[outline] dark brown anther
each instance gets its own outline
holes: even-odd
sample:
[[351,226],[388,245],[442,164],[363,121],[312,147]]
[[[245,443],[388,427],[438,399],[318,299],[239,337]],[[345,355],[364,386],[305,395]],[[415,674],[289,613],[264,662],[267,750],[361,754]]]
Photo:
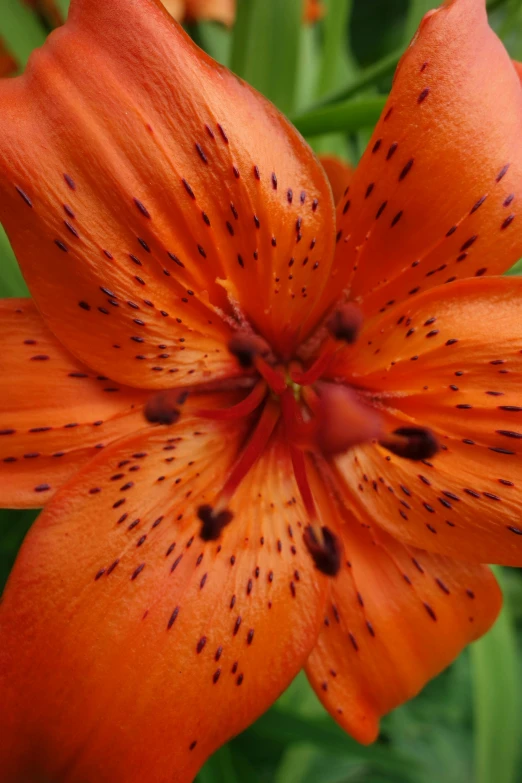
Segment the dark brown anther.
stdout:
[[345,304],[333,313],[328,320],[326,326],[331,336],[336,340],[343,341],[349,344],[355,343],[358,337],[363,321],[362,310],[354,303],[350,302]]
[[244,369],[249,369],[253,366],[256,355],[265,356],[270,352],[270,348],[267,342],[263,338],[253,334],[241,332],[237,332],[230,340],[228,344],[228,348],[231,354],[236,357],[240,365]]
[[200,533],[200,537],[205,541],[214,541],[218,540],[224,527],[232,521],[233,517],[233,513],[226,509],[216,513],[211,505],[203,505],[198,508],[197,513],[198,517],[202,523]]
[[415,461],[428,459],[434,456],[439,450],[439,444],[434,434],[428,428],[414,427],[402,427],[397,429],[390,435],[379,441],[382,446],[397,456]]
[[144,415],[148,422],[157,424],[168,425],[176,423],[180,415],[180,411],[176,406],[184,402],[183,396],[178,393],[174,394],[170,391],[165,392],[161,392],[152,396],[147,402],[144,409]]
[[312,558],[317,569],[322,573],[328,576],[336,576],[339,571],[341,563],[341,547],[338,538],[326,527],[321,527],[323,542],[319,541],[313,527],[309,525],[305,530],[303,537],[304,542]]

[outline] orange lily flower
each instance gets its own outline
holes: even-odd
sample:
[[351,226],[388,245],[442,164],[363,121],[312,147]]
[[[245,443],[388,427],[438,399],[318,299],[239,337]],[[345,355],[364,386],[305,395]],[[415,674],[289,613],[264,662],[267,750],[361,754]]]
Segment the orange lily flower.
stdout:
[[522,171],[522,91],[517,71],[488,25],[483,0],[452,0],[428,15],[398,68],[391,95],[370,144],[335,212],[329,185],[311,150],[283,117],[260,95],[200,52],[161,7],[146,0],[104,0],[73,0],[69,19],[32,58],[24,76],[0,84],[0,214],[35,300],[3,302],[0,447],[0,499],[5,506],[47,505],[27,537],[8,582],[0,612],[0,771],[2,781],[190,781],[209,754],[266,710],[302,667],[333,718],[362,743],[376,738],[380,716],[410,697],[492,625],[501,604],[499,588],[484,562],[522,565],[521,468],[522,279],[498,277],[522,255],[522,221],[517,213]]

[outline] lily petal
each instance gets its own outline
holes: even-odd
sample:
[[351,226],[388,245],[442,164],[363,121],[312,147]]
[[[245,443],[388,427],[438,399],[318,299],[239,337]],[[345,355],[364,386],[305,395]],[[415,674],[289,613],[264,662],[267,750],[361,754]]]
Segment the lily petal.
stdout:
[[202,542],[196,508],[212,501],[244,438],[246,425],[198,419],[194,410],[231,404],[236,397],[223,394],[186,401],[178,424],[117,442],[102,454],[56,495],[28,535],[10,578],[0,611],[2,700],[0,761],[5,780],[95,781],[117,783],[176,779],[177,783],[190,782],[207,756],[266,709],[302,667],[316,640],[323,612],[326,581],[315,569],[298,530],[306,518],[293,477],[287,447],[277,435],[241,485],[230,506],[235,516],[218,541]]
[[337,205],[344,196],[346,195],[354,173],[354,169],[346,162],[336,155],[325,154],[319,156],[319,160],[328,177],[332,191],[334,202]]
[[[0,85],[2,116],[0,120],[0,214],[36,303],[55,334],[83,361],[120,381],[146,387],[170,385],[169,370],[178,366],[177,382],[195,382],[211,371],[214,378],[237,373],[235,361],[219,352],[231,331],[223,316],[247,317],[281,354],[291,353],[301,337],[309,332],[330,301],[323,296],[331,264],[335,229],[330,191],[324,175],[310,148],[269,102],[199,50],[164,10],[149,0],[136,0],[128,14],[128,0],[75,0],[67,22],[32,57],[24,76]],[[135,361],[136,352],[146,357],[142,363]]]
[[394,456],[377,446],[367,446],[341,458],[338,466],[362,511],[399,538],[423,548],[470,560],[522,565],[522,499],[520,477],[522,454],[522,321],[522,279],[517,277],[462,280],[442,289],[433,289],[392,311],[362,333],[359,347],[333,370],[356,385],[390,417],[390,429],[399,426],[421,426],[433,430],[443,449],[432,459],[420,465]]
[[504,47],[488,25],[484,0],[448,0],[440,9],[427,13],[412,43],[399,64],[391,93],[368,147],[354,175],[349,193],[338,208],[338,240],[335,271],[330,285],[340,290],[351,281],[351,297],[362,298],[365,312],[371,315],[428,288],[458,278],[502,273],[522,256],[522,220],[518,214],[522,175],[522,92],[519,77]]
[[145,393],[122,387],[103,376],[98,376],[79,362],[63,348],[45,326],[32,301],[27,299],[0,300],[0,317],[2,325],[2,353],[0,379],[0,460],[2,467],[0,478],[0,506],[19,508],[41,507],[52,497],[56,490],[101,449],[119,437],[144,428],[143,405],[147,397]]
[[337,579],[331,581],[329,606],[325,616],[323,630],[306,666],[307,675],[319,698],[337,722],[359,742],[370,743],[378,737],[380,717],[417,694],[422,687],[457,657],[465,645],[483,635],[494,622],[501,605],[501,593],[493,575],[487,567],[454,561],[416,549],[406,547],[382,532],[377,536],[361,527],[355,519],[348,518],[341,528],[346,560]]

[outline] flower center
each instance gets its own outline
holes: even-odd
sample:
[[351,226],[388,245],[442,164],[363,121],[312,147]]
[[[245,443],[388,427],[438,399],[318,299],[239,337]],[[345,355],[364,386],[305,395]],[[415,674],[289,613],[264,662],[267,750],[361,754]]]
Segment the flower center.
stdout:
[[[249,437],[212,505],[203,505],[198,510],[201,527],[200,535],[206,541],[218,539],[224,527],[233,520],[230,501],[245,477],[266,448],[277,425],[282,422],[295,477],[310,523],[305,531],[304,541],[318,569],[329,575],[335,575],[339,569],[341,556],[340,547],[335,535],[327,528],[321,525],[307,475],[307,455],[324,468],[333,457],[363,443],[376,442],[399,457],[415,460],[429,459],[438,449],[437,441],[430,430],[404,426],[390,433],[385,431],[381,413],[349,385],[325,378],[333,356],[342,346],[356,342],[362,323],[362,314],[356,305],[349,303],[339,308],[326,322],[326,335],[314,360],[306,366],[296,359],[285,364],[279,362],[264,339],[254,333],[238,331],[229,342],[229,350],[252,379],[252,385],[243,400],[231,407],[222,409],[201,409],[196,413],[203,418],[227,421],[252,416],[255,422]],[[145,416],[150,422],[167,425],[175,423],[180,416],[180,407],[187,396],[178,390],[161,392],[150,398],[145,410]]]

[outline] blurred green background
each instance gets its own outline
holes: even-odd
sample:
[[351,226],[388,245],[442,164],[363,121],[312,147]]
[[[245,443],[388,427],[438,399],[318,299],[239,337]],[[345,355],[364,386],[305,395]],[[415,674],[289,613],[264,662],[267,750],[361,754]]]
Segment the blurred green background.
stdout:
[[[245,732],[222,749],[208,762],[196,780],[200,783],[488,783],[522,783],[522,675],[522,574],[514,569],[496,569],[505,594],[505,609],[489,635],[464,652],[452,667],[428,685],[418,697],[383,720],[381,736],[375,745],[365,749],[346,736],[325,712],[301,674],[271,710]],[[238,0],[237,21],[231,30],[215,22],[187,22],[186,28],[199,45],[262,91],[292,119],[317,152],[331,152],[356,165],[380,113],[398,60],[425,12],[439,4],[430,0],[322,0],[324,17],[316,24],[302,24],[302,0]],[[68,0],[0,0],[0,69],[13,75],[23,69],[28,57],[67,12]],[[490,0],[487,5],[491,23],[514,58],[522,61],[522,0]],[[19,547],[36,513],[0,511],[0,589],[5,583]],[[27,292],[10,247],[0,226],[0,296],[21,296]],[[510,273],[517,273],[521,261]]]

